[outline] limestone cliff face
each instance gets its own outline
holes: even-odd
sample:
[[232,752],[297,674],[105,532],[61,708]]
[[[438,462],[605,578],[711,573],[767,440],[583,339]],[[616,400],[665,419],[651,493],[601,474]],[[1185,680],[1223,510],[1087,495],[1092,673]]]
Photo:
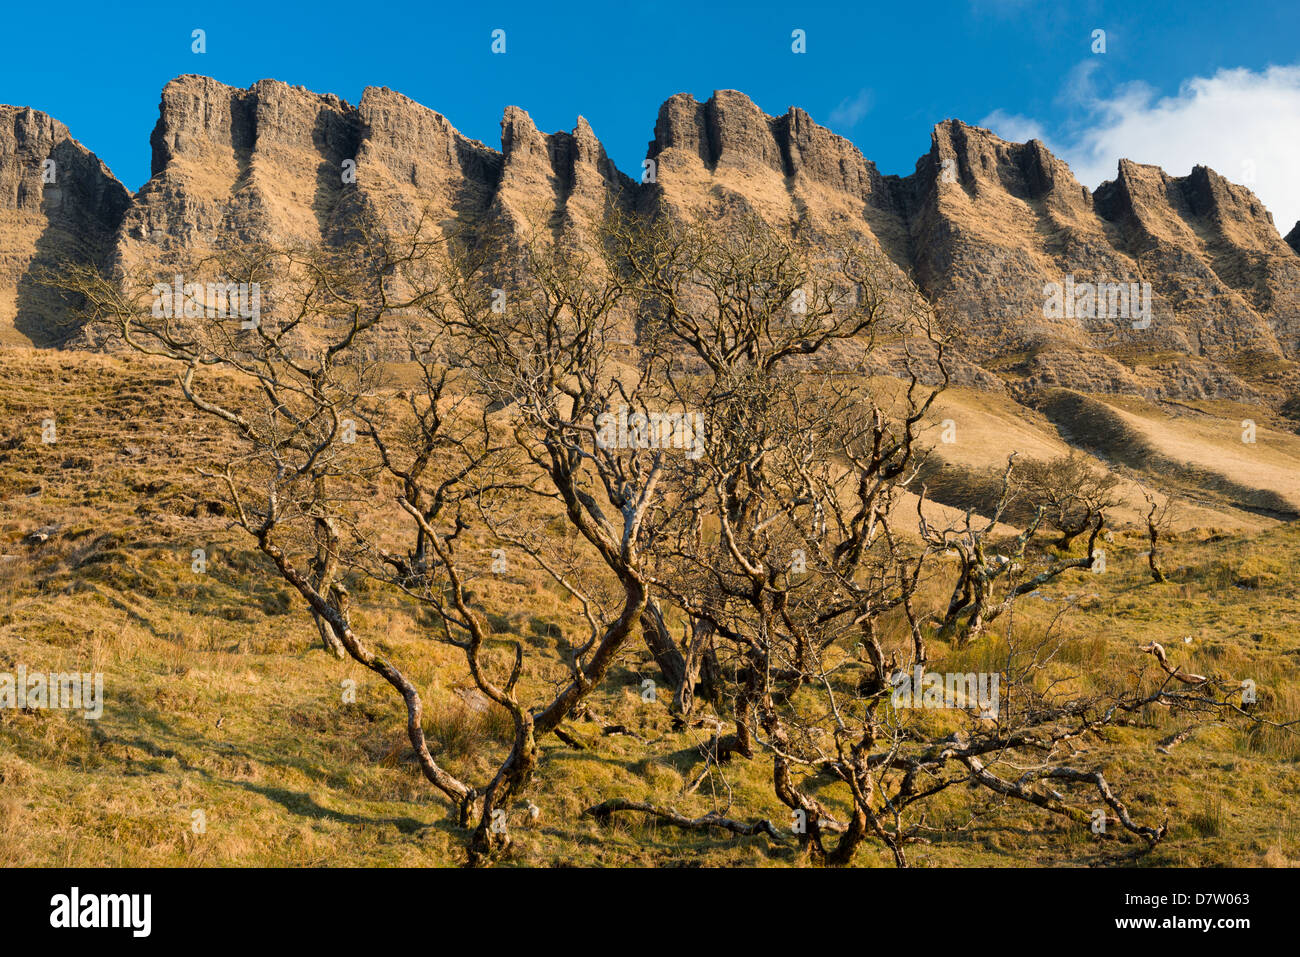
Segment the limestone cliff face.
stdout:
[[1045,284],[1063,281],[1072,268],[1081,282],[1095,271],[1119,282],[1132,277],[1132,267],[1117,256],[1094,212],[1091,198],[1063,164],[1036,142],[1015,145],[956,121],[947,121],[934,128],[930,153],[920,159],[912,176],[894,183],[909,225],[916,277],[939,310],[957,330],[962,342],[978,360],[1036,350],[1061,342],[1076,350],[1086,334],[1075,319],[1052,320],[1044,317]]
[[67,127],[42,112],[0,105],[0,344],[33,343],[42,345],[58,343],[69,334],[65,304],[34,280],[41,271],[70,261],[104,263],[111,249],[113,239],[132,197],[95,156],[70,137]]
[[519,233],[548,229],[586,238],[611,205],[629,206],[636,192],[631,180],[617,170],[585,119],[580,116],[573,131],[542,134],[525,111],[509,106],[502,120],[502,172],[492,211],[501,216]]
[[457,132],[446,118],[386,88],[366,88],[361,101],[356,180],[358,190],[400,219],[396,225],[412,227],[421,212],[427,210],[436,222],[452,223],[460,219],[481,217],[487,212],[501,177],[502,159],[498,152]]
[[[1300,384],[1291,366],[1300,356],[1300,224],[1283,240],[1267,211],[1250,191],[1201,166],[1181,178],[1124,159],[1114,179],[1091,193],[1039,141],[1017,144],[952,119],[935,126],[930,149],[908,177],[884,176],[858,149],[796,108],[770,117],[740,92],[718,91],[704,103],[681,93],[662,104],[646,154],[648,171],[619,172],[584,119],[571,130],[544,134],[518,107],[505,110],[499,150],[461,135],[445,117],[387,88],[367,88],[358,106],[269,79],[242,90],[199,76],[182,76],[165,86],[153,140],[153,178],[133,198],[53,120],[28,110],[0,107],[0,256],[5,290],[16,290],[42,239],[47,253],[166,266],[214,245],[254,240],[328,242],[363,208],[380,211],[399,228],[425,215],[446,231],[462,223],[492,221],[518,236],[540,230],[586,243],[606,209],[617,204],[646,216],[756,211],[771,222],[813,236],[846,232],[880,248],[900,273],[908,272],[958,336],[960,382],[985,387],[1065,385],[1079,390],[1187,397],[1276,398]],[[1044,309],[1053,285],[1150,288],[1150,324],[1134,328],[1134,317]],[[70,176],[57,213],[39,179],[41,160],[65,150]],[[29,329],[47,321],[30,295]],[[13,328],[14,306],[0,316]]]
[[584,119],[571,133],[541,134],[524,111],[511,107],[502,120],[502,148],[498,151],[460,134],[445,117],[387,88],[366,88],[359,107],[268,79],[242,91],[201,76],[185,76],[167,84],[153,138],[153,178],[139,193],[123,228],[118,252],[125,258],[158,258],[232,241],[326,241],[364,206],[383,213],[397,227],[411,227],[422,214],[447,229],[458,223],[502,216],[520,231],[531,222],[547,227],[557,217],[575,227],[601,214],[608,196],[631,191],[632,182],[616,170]]
[[[712,215],[744,210],[759,213],[766,221],[811,235],[847,234],[872,247],[878,247],[899,273],[912,271],[914,256],[903,197],[906,191],[893,184],[852,144],[815,123],[804,111],[793,108],[779,118],[766,115],[740,92],[719,90],[704,104],[682,93],[662,105],[647,155],[654,164],[655,182],[644,187],[640,207],[645,215],[687,215],[708,209]],[[1000,390],[1002,381],[957,355],[955,382]],[[887,366],[892,357],[882,353],[879,357]]]
[[[1009,144],[988,131],[949,120],[936,126],[930,154],[919,162],[915,174],[896,183],[911,229],[915,274],[941,314],[958,327],[960,341],[974,360],[992,363],[1034,385],[1065,385],[1086,390],[1192,397],[1250,398],[1256,391],[1234,372],[1242,357],[1295,358],[1300,347],[1295,328],[1300,296],[1300,258],[1280,239],[1267,211],[1253,194],[1200,166],[1181,179],[1124,159],[1115,178],[1091,194],[1041,143]],[[1099,308],[1061,314],[1045,310],[1048,286],[1150,284],[1149,323]],[[1154,356],[1171,357],[1164,364],[1149,361]]]
[[183,75],[163,88],[159,120],[152,135],[152,178],[137,194],[120,232],[117,253],[125,261],[168,261],[227,242],[319,240],[328,232],[332,212],[343,189],[343,160],[356,158],[362,120],[357,110],[332,95],[320,95],[276,81],[262,81],[243,91],[204,77]]
[[1187,177],[1170,177],[1158,168],[1121,160],[1118,177],[1097,190],[1098,209],[1118,230],[1117,245],[1146,271],[1164,292],[1171,336],[1165,339],[1177,350],[1224,361],[1244,352],[1277,357],[1294,354],[1300,345],[1297,309],[1300,305],[1300,261],[1278,234],[1267,211],[1248,189],[1231,184],[1207,167],[1196,167]]
[[[843,225],[868,234],[885,233],[889,242],[901,242],[898,219],[880,172],[852,144],[815,123],[805,112],[794,107],[780,117],[767,116],[741,92],[719,91],[703,104],[686,94],[675,95],[662,105],[646,157],[655,163],[655,188],[651,191],[663,204],[683,210],[702,207],[713,193],[722,193],[771,217],[824,225]],[[907,251],[901,245],[894,251],[905,260]]]

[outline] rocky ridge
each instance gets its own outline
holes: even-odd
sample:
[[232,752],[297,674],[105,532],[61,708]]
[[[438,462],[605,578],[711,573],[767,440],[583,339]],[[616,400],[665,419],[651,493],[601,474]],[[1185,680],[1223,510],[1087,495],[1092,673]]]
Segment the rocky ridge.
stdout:
[[[67,258],[164,267],[218,243],[253,240],[327,242],[361,203],[407,225],[424,212],[445,228],[467,220],[497,219],[516,233],[542,226],[584,240],[611,203],[651,216],[711,208],[756,210],[771,222],[814,232],[845,230],[882,249],[899,270],[908,272],[958,335],[964,382],[987,388],[1064,386],[1081,391],[1142,394],[1150,397],[1279,400],[1296,390],[1300,340],[1300,223],[1284,240],[1258,197],[1203,166],[1182,177],[1122,159],[1115,178],[1091,192],[1039,142],[1008,143],[987,130],[949,119],[934,127],[930,148],[907,177],[883,175],[858,149],[796,108],[771,117],[738,91],[718,91],[704,103],[680,93],[661,106],[646,155],[649,183],[619,171],[582,117],[571,131],[542,133],[524,110],[510,106],[502,118],[499,150],[462,136],[445,117],[387,88],[367,88],[358,105],[269,79],[242,90],[199,76],[181,76],[165,86],[153,136],[152,178],[134,197],[58,122],[36,111],[0,106],[0,327],[7,342],[60,342],[60,308],[32,282],[33,267]],[[1149,323],[1085,310],[1044,311],[1050,286],[1094,285],[1149,289]],[[42,183],[42,163],[55,159],[60,182]]]

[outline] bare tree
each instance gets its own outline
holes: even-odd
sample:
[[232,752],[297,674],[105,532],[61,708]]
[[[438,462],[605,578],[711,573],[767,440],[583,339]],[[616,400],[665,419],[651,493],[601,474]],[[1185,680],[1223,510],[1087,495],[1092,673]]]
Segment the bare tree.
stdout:
[[1026,574],[1030,564],[1029,551],[1050,503],[1029,500],[1030,515],[1024,528],[1013,536],[998,536],[998,529],[1016,498],[1013,479],[1016,467],[1013,453],[1002,474],[999,493],[988,518],[981,518],[968,510],[962,523],[939,527],[925,517],[923,488],[918,507],[921,537],[936,551],[957,556],[958,573],[940,628],[941,638],[957,637],[963,644],[979,636],[989,624],[1009,610],[1020,596],[1034,592],[1071,569],[1092,569],[1097,559],[1096,543],[1105,523],[1105,510],[1094,503],[1082,507],[1089,531],[1086,552],[1083,557],[1060,559],[1045,554],[1040,557],[1043,563],[1033,575]]
[[[825,658],[837,643],[852,638],[871,669],[861,685],[868,697],[884,691],[889,670],[876,625],[892,609],[909,615],[921,567],[917,548],[909,551],[891,529],[889,513],[898,492],[915,474],[921,421],[946,379],[942,340],[910,286],[875,252],[849,243],[788,240],[754,217],[743,217],[723,231],[701,219],[677,228],[668,223],[619,233],[626,267],[647,307],[645,321],[657,343],[676,343],[698,362],[696,373],[670,371],[675,391],[702,410],[709,439],[694,469],[680,475],[661,534],[655,587],[690,619],[727,648],[728,698],[736,731],[726,751],[752,758],[760,747],[772,754],[774,793],[804,821],[800,839],[819,859],[846,862],[869,831],[889,840],[873,804],[874,784],[866,763],[879,731],[873,716],[853,731],[843,717],[825,738],[812,739],[791,704],[804,688],[820,689],[830,680]],[[936,385],[927,387],[916,370],[887,402],[858,385],[798,363],[833,343],[917,332],[935,362]],[[835,754],[842,778],[856,795],[854,813],[835,849],[824,848],[822,834],[835,825],[823,806],[798,780],[808,745],[825,761]],[[926,658],[919,625],[912,619],[914,660]],[[599,816],[631,808],[606,804],[592,811]],[[914,355],[905,347],[902,354],[909,370]],[[716,815],[699,826],[718,826]]]
[[[261,289],[261,314],[249,325],[210,302],[158,304],[170,291],[150,278],[73,270],[52,282],[82,298],[92,319],[133,349],[176,363],[186,400],[224,426],[236,449],[206,474],[225,489],[238,527],[303,598],[326,643],[381,676],[403,698],[408,736],[424,776],[451,803],[476,864],[509,846],[508,811],[528,790],[541,760],[538,741],[580,711],[639,633],[673,686],[672,713],[683,728],[714,726],[704,773],[724,775],[727,758],[771,759],[773,796],[791,812],[799,845],[818,863],[846,864],[873,838],[903,866],[909,844],[965,826],[931,817],[931,799],[963,783],[973,784],[992,807],[1016,799],[1076,822],[1097,820],[1082,795],[1147,845],[1162,840],[1167,827],[1138,821],[1091,758],[1082,765],[1072,749],[1119,718],[1154,705],[1214,716],[1232,709],[1230,682],[1162,667],[1152,683],[1138,662],[1111,686],[1077,685],[1044,675],[1064,641],[1054,623],[1024,639],[1015,630],[1016,600],[1069,569],[1091,567],[1106,505],[1088,500],[1088,555],[1028,571],[1029,549],[1050,503],[1036,503],[1031,522],[1008,543],[993,534],[1014,493],[1009,462],[993,519],[941,527],[927,514],[920,474],[925,418],[948,381],[947,342],[923,297],[879,250],[836,235],[787,234],[756,217],[635,220],[611,214],[594,249],[563,243],[542,227],[518,241],[483,228],[444,239],[422,224],[401,237],[364,218],[338,248],[233,249],[191,267],[227,290]],[[429,637],[459,650],[474,688],[510,718],[510,743],[487,778],[470,782],[448,769],[426,741],[418,686],[354,622],[349,582],[374,582],[433,616]],[[562,678],[535,676],[536,652],[492,633],[480,581],[486,573],[480,537],[533,564],[571,598],[583,624],[561,636]],[[951,729],[940,736],[898,694],[910,674],[926,707],[933,688],[923,674],[939,651],[958,652],[977,640],[998,645],[997,702],[972,687],[939,689]],[[737,820],[724,805],[699,818],[613,797],[588,813],[651,813],[677,826],[777,835],[772,822]],[[849,811],[842,821],[814,778],[828,779]],[[945,616],[927,613],[931,592],[953,588]],[[956,586],[941,552],[959,555]],[[988,635],[987,623],[1002,618],[1004,635]]]
[[[1050,503],[1036,503],[1030,524],[1006,546],[992,539],[1002,511],[1014,496],[1009,463],[993,520],[941,528],[928,516],[918,477],[925,455],[922,422],[947,379],[944,339],[921,296],[878,253],[827,237],[787,238],[754,217],[717,226],[705,221],[632,227],[614,236],[643,308],[643,326],[663,353],[689,357],[666,366],[674,391],[703,411],[709,440],[693,468],[676,473],[655,518],[653,590],[689,622],[700,623],[719,650],[722,702],[736,732],[715,750],[712,770],[723,775],[721,755],[771,758],[773,794],[792,814],[792,829],[737,818],[729,801],[696,818],[640,801],[612,798],[587,810],[596,819],[637,812],[682,828],[752,834],[792,833],[814,862],[845,865],[865,842],[875,839],[905,866],[909,844],[966,827],[1009,800],[1023,802],[1111,837],[1105,822],[1153,847],[1167,834],[1167,822],[1148,824],[1136,819],[1095,762],[1076,764],[1078,746],[1124,715],[1155,705],[1219,715],[1231,707],[1232,683],[1170,688],[1168,674],[1144,683],[1142,661],[1107,688],[1045,680],[1045,669],[1061,652],[1060,614],[1036,637],[1020,639],[1014,627],[1016,601],[1068,570],[1091,568],[1104,518],[1102,499],[1086,503],[1088,554],[1027,573],[1027,551]],[[961,618],[967,643],[999,616],[1008,620],[993,686],[1003,693],[990,702],[971,684],[949,689],[940,677],[938,702],[931,702],[931,637],[945,638]],[[882,382],[864,363],[831,371],[806,361],[849,341],[892,351],[894,378]],[[969,783],[986,798],[965,824],[937,821],[927,810],[937,795]],[[957,584],[938,633],[932,632],[923,597],[949,574],[937,557],[947,550],[960,555]],[[948,708],[952,733],[937,736],[897,693],[912,680],[919,706]],[[823,795],[827,779],[840,787],[850,813],[841,821]],[[906,518],[914,501],[920,522]]]
[[[208,476],[224,486],[240,527],[309,605],[327,643],[384,677],[404,699],[410,741],[426,778],[453,803],[463,826],[478,817],[469,844],[472,862],[483,862],[507,844],[506,809],[527,787],[538,761],[537,738],[554,730],[600,682],[645,611],[647,590],[640,554],[642,520],[656,497],[663,452],[600,445],[596,420],[615,394],[633,396],[606,366],[619,282],[589,272],[576,253],[534,246],[510,282],[492,270],[515,253],[489,233],[446,241],[420,223],[411,234],[394,238],[375,221],[363,222],[343,248],[232,250],[193,265],[190,273],[261,290],[261,315],[245,329],[222,308],[157,308],[161,287],[146,276],[105,276],[93,270],[74,270],[50,281],[85,300],[90,318],[133,349],[179,363],[182,392],[198,409],[223,423],[239,443],[238,451]],[[491,780],[475,787],[442,767],[424,737],[422,695],[401,667],[376,651],[352,624],[345,576],[368,576],[434,611],[442,626],[435,638],[460,649],[476,689],[510,715],[514,740]],[[569,639],[569,682],[530,704],[523,696],[524,648],[516,641],[505,661],[469,586],[482,565],[466,543],[467,529],[484,528],[538,563],[580,602],[590,633]],[[528,535],[529,502],[553,503],[617,581],[619,596],[610,602],[551,557],[559,548]],[[396,354],[413,361],[418,382],[400,387],[386,362]]]
[[1161,566],[1159,555],[1160,536],[1171,528],[1175,512],[1175,501],[1173,496],[1166,496],[1162,503],[1154,492],[1143,487],[1142,490],[1146,506],[1144,516],[1149,546],[1147,554],[1148,565],[1153,580],[1157,585],[1166,582],[1167,578]]
[[1076,449],[1070,449],[1068,453],[1051,460],[1028,460],[1018,465],[1017,476],[1029,513],[1040,506],[1043,511],[1043,520],[1059,533],[1055,546],[1067,551],[1076,537],[1090,531],[1095,523],[1096,515],[1119,504],[1116,490],[1119,480],[1117,476],[1092,464],[1086,455]]

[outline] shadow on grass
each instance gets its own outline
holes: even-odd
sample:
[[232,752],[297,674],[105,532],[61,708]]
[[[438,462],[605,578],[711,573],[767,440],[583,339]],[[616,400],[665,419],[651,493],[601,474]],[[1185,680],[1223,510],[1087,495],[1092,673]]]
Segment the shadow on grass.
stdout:
[[259,785],[248,782],[228,782],[229,784],[261,795],[279,804],[291,813],[301,817],[331,821],[348,825],[377,826],[395,828],[403,833],[410,834],[429,827],[436,827],[438,822],[428,823],[408,817],[368,817],[352,813],[337,811],[322,806],[307,794],[286,789]]

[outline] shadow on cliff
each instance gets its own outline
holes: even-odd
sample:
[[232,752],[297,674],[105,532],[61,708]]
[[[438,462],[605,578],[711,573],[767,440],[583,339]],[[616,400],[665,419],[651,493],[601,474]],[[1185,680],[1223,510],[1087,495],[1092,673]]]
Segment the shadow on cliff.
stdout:
[[[359,209],[359,196],[355,185],[346,181],[344,163],[350,160],[355,164],[363,137],[363,126],[358,113],[341,116],[323,104],[318,111],[312,134],[313,145],[319,156],[316,172],[316,185],[312,206],[322,241],[328,244],[337,244],[345,238],[347,225]],[[354,166],[352,179],[354,183],[356,171]]]
[[112,250],[113,238],[129,204],[130,196],[120,183],[103,177],[97,161],[89,157],[70,140],[65,140],[53,148],[49,157],[55,161],[56,183],[31,183],[27,197],[20,193],[20,206],[40,210],[46,224],[34,245],[34,255],[17,282],[15,330],[35,345],[46,347],[63,345],[80,332],[78,313],[80,302],[43,284],[44,276],[56,274],[74,262],[104,265]]

